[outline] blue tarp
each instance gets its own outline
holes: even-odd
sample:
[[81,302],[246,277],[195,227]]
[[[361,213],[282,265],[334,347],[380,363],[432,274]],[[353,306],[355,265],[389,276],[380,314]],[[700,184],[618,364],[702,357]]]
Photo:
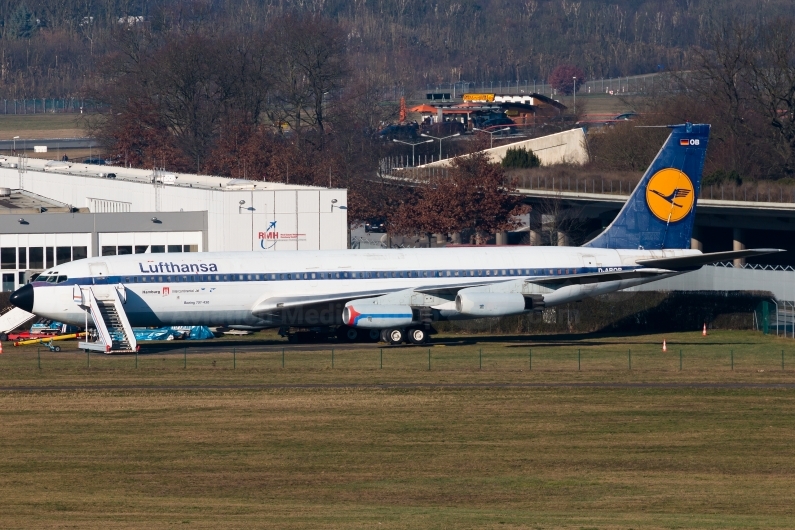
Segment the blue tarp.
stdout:
[[175,339],[186,338],[189,340],[201,340],[214,338],[213,333],[205,326],[177,326],[173,327],[166,327],[154,329],[138,328],[133,329],[136,339],[140,341],[167,340],[171,337]]

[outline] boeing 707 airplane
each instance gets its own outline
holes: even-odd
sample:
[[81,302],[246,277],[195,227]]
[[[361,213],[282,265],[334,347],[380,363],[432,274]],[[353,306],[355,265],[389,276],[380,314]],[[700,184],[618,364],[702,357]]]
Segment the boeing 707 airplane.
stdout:
[[[353,340],[363,334],[394,344],[405,342],[419,344],[427,340],[433,321],[503,316],[537,310],[608,293],[698,269],[705,264],[780,251],[776,249],[757,249],[706,254],[690,249],[691,239],[710,125],[689,123],[670,127],[670,135],[617,217],[602,233],[581,247],[491,246],[415,249],[147,254],[96,257],[58,265],[12,294],[11,303],[40,316],[77,325],[109,327],[98,320],[123,321],[120,327],[178,325],[236,326],[243,328],[337,326],[341,337]],[[103,335],[107,344],[118,341],[108,334]]]

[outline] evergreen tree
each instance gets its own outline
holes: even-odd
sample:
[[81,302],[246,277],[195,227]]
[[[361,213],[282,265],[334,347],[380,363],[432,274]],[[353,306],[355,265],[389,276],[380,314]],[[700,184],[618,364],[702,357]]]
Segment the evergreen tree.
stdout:
[[509,148],[501,164],[503,168],[529,168],[538,167],[541,165],[540,160],[531,150],[523,148]]
[[11,38],[26,39],[31,37],[35,28],[35,21],[33,17],[33,13],[29,10],[25,4],[21,3],[13,13],[12,13],[8,23],[8,33]]

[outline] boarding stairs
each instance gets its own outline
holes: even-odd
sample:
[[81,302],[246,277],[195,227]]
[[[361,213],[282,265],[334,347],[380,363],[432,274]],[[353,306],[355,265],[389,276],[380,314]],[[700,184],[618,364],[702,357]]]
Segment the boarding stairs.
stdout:
[[94,342],[80,342],[78,347],[88,350],[101,351],[107,354],[134,353],[139,348],[124,308],[126,300],[126,291],[123,285],[95,285],[93,286],[75,286],[73,296],[76,302],[87,311],[86,321],[89,311],[94,322],[98,335],[98,340]]
[[37,316],[17,307],[12,307],[0,315],[0,334],[6,334],[20,327]]

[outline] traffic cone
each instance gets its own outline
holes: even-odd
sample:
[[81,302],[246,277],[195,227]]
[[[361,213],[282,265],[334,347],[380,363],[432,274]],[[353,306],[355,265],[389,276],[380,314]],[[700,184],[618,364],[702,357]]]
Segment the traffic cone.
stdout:
[[2,341],[0,341],[0,354],[4,353],[3,352]]
[[702,336],[707,336],[707,330],[706,323],[704,323],[703,327]]
[[667,346],[665,338],[663,341],[662,350],[663,352],[667,352]]

